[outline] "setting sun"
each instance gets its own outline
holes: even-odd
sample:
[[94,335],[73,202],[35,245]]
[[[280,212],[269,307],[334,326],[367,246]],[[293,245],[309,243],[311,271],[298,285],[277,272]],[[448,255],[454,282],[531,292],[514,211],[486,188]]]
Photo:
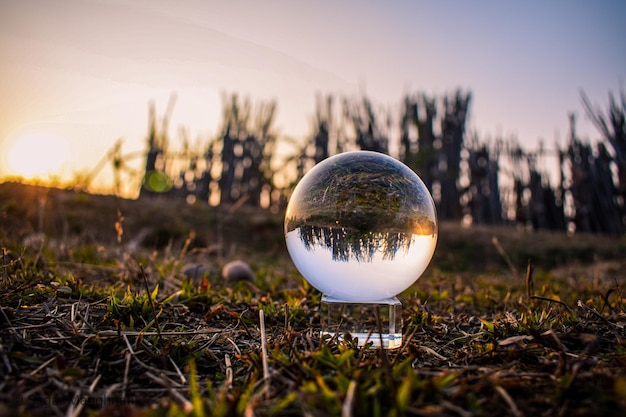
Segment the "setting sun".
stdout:
[[66,141],[59,137],[53,135],[42,133],[35,133],[22,136],[9,143],[4,155],[3,162],[6,170],[10,175],[22,177],[25,179],[47,179],[52,176],[60,176],[63,168],[70,158],[70,150]]

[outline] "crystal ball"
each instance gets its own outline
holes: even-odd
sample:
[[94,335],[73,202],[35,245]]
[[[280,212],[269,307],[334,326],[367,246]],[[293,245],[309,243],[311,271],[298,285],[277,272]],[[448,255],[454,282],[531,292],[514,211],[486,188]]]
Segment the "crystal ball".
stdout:
[[412,285],[426,269],[434,253],[438,235],[438,224],[435,205],[429,191],[417,174],[398,160],[381,153],[366,151],[355,151],[335,155],[315,165],[297,184],[287,206],[284,227],[286,243],[290,256],[298,270],[311,285],[333,299],[351,302],[374,302],[394,297]]

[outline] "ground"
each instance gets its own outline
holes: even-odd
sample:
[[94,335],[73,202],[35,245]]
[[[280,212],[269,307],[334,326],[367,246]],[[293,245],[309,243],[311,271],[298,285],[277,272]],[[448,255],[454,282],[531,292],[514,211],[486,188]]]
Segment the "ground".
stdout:
[[[284,243],[281,214],[241,207],[217,208],[158,199],[129,200],[11,183],[0,184],[0,307],[0,415],[113,415],[297,415],[540,416],[626,415],[626,315],[624,291],[626,272],[626,238],[536,232],[510,227],[464,227],[442,223],[436,256],[424,276],[403,295],[404,343],[400,349],[385,351],[372,346],[358,347],[355,340],[321,339],[320,294],[306,283],[290,261]],[[220,277],[221,266],[235,258],[248,262],[256,275],[254,281],[228,282]],[[211,265],[192,280],[181,273],[190,264]]]

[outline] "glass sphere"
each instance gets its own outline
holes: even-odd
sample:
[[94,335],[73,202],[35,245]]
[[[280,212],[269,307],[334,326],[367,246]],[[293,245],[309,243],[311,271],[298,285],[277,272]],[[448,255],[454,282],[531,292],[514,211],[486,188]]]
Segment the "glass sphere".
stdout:
[[335,299],[354,302],[375,302],[393,297],[412,285],[426,269],[434,253],[438,234],[438,224],[434,202],[427,188],[418,176],[408,167],[390,156],[370,151],[355,151],[339,154],[324,160],[311,169],[296,186],[287,207],[284,228],[287,248],[295,265],[308,282],[326,295]]

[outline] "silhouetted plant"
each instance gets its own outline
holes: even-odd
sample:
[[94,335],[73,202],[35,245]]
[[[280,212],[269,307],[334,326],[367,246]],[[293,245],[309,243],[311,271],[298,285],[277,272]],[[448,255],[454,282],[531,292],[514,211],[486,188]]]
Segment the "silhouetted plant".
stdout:
[[177,96],[173,95],[170,98],[165,116],[163,117],[161,129],[157,126],[156,113],[154,103],[150,103],[149,110],[149,118],[147,142],[148,151],[147,149],[144,180],[140,190],[140,196],[149,195],[157,195],[170,189],[170,178],[166,173],[166,155],[168,144],[168,131],[169,119]]
[[[469,171],[468,202],[469,213],[472,217],[473,223],[480,224],[499,224],[503,222],[502,201],[501,203],[499,184],[499,167],[498,160],[493,158],[486,144],[480,145],[476,145],[468,149],[468,167]],[[499,149],[496,147],[495,155],[499,155]]]
[[[355,136],[355,144],[359,149],[384,153],[388,153],[389,149],[389,140],[388,133],[390,125],[390,117],[388,113],[384,112],[380,113],[376,112],[371,101],[366,97],[362,97],[361,100],[351,99],[344,99],[344,113],[347,120],[351,123]],[[381,122],[379,118],[380,114],[385,119]]]
[[570,117],[571,131],[570,143],[567,150],[571,169],[571,183],[570,190],[574,201],[575,211],[574,222],[578,231],[612,234],[620,234],[624,233],[623,202],[613,181],[610,165],[613,160],[603,143],[598,143],[598,153],[594,155],[591,145],[583,143],[576,135],[575,118],[572,113]]
[[619,210],[620,221],[616,233],[623,233],[626,227],[626,94],[622,90],[618,104],[613,93],[609,93],[609,102],[606,115],[600,108],[594,107],[585,93],[581,92],[582,101],[587,114],[599,131],[603,139],[609,143],[613,149],[614,157],[609,154],[604,143],[602,149],[598,149],[601,158],[598,162],[604,172],[610,169],[609,165],[614,162],[617,168],[617,183],[613,184],[614,190],[610,191],[611,185],[607,182],[603,185],[606,201],[603,205],[617,206]]
[[269,195],[273,189],[271,160],[277,136],[273,130],[273,126],[276,108],[276,103],[272,101],[259,103],[254,110],[249,98],[240,103],[238,95],[234,94],[228,97],[224,96],[223,123],[221,136],[222,140],[221,158],[222,170],[218,182],[220,190],[220,203],[231,204],[243,199],[250,205],[259,206],[263,189],[267,186]]
[[[250,99],[241,99],[235,94],[223,95],[222,125],[219,135],[206,146],[192,148],[183,132],[183,149],[177,155],[168,151],[168,123],[175,96],[171,99],[161,125],[157,123],[154,106],[150,105],[145,174],[140,195],[161,195],[203,202],[219,200],[220,204],[270,205],[275,209],[284,208],[291,190],[311,167],[336,153],[354,149],[369,150],[388,154],[391,149],[397,149],[396,156],[419,175],[433,195],[441,220],[458,220],[469,215],[476,224],[497,224],[507,220],[537,229],[565,230],[572,224],[580,231],[620,234],[626,230],[626,99],[623,92],[619,101],[610,93],[607,112],[594,107],[585,94],[581,93],[585,110],[605,140],[594,149],[576,136],[574,117],[570,122],[572,133],[566,150],[556,148],[560,178],[552,185],[544,167],[546,158],[542,144],[537,151],[526,151],[511,141],[491,148],[476,137],[472,143],[466,142],[466,123],[472,94],[458,89],[451,94],[438,97],[419,93],[405,96],[396,122],[388,109],[379,108],[367,97],[337,99],[330,95],[317,95],[311,133],[304,143],[288,138],[280,138],[284,143],[291,142],[296,145],[292,155],[280,161],[276,159],[275,151],[279,139],[273,128],[277,104],[272,101],[253,105]],[[398,127],[399,137],[391,138],[393,122]],[[500,182],[503,171],[508,177],[504,189]],[[441,124],[440,133],[435,133],[435,123]]]

